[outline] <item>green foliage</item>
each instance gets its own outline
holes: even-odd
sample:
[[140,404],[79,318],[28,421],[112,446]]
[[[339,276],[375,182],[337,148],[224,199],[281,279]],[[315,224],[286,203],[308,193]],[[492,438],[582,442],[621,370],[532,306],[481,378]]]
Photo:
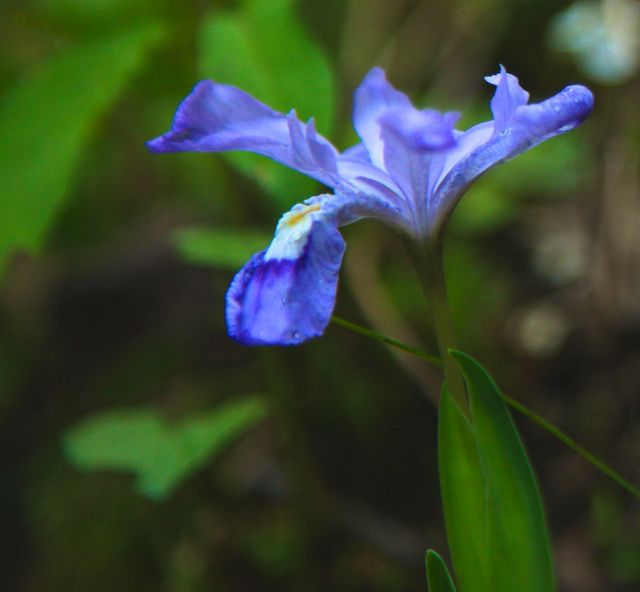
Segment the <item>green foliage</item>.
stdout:
[[442,494],[450,548],[461,592],[483,592],[488,589],[504,592],[549,592],[555,589],[550,546],[541,500],[534,475],[521,441],[497,388],[487,372],[471,358],[460,352],[451,353],[459,363],[467,383],[470,403],[470,420],[466,418],[445,390],[442,402],[439,429],[439,450]]
[[428,592],[456,592],[454,585],[445,563],[441,556],[432,550],[428,550],[425,560],[428,586]]
[[[202,77],[213,77],[218,81],[233,84],[252,94],[275,109],[287,112],[294,107],[302,119],[315,117],[320,131],[327,133],[331,131],[335,111],[336,91],[332,70],[326,58],[296,18],[293,0],[244,0],[237,11],[213,12],[205,18],[201,29],[199,70]],[[314,182],[301,175],[255,155],[236,154],[226,156],[236,167],[259,183],[273,199],[277,208],[287,208],[302,197],[314,193]]]
[[[0,296],[0,411],[3,440],[13,459],[3,465],[3,587],[72,592],[303,589],[398,591],[423,589],[425,574],[419,563],[403,560],[425,551],[420,533],[439,537],[439,512],[425,516],[424,506],[437,507],[433,427],[436,411],[416,396],[417,386],[377,347],[335,329],[317,342],[271,356],[232,344],[209,316],[224,309],[217,279],[167,257],[165,236],[183,220],[216,220],[216,229],[188,228],[175,233],[175,244],[187,263],[235,270],[268,242],[272,223],[285,207],[320,190],[314,182],[258,156],[201,154],[147,155],[143,141],[166,130],[179,100],[201,76],[239,85],[281,112],[296,107],[302,120],[316,115],[320,131],[344,144],[358,140],[348,121],[351,90],[370,66],[383,64],[394,83],[415,95],[427,92],[464,101],[463,113],[482,110],[475,122],[488,119],[491,90],[480,79],[504,59],[538,101],[576,77],[570,66],[533,51],[558,8],[546,3],[521,3],[522,10],[504,11],[496,2],[444,3],[409,12],[388,1],[364,11],[346,0],[226,0],[207,2],[168,0],[7,0],[1,23],[0,120],[5,137],[0,153],[0,266],[10,251],[47,249],[47,265],[14,265]],[[497,360],[513,342],[507,333],[487,351],[487,335],[512,324],[521,303],[552,295],[523,261],[515,277],[504,276],[504,249],[535,247],[538,237],[523,236],[531,205],[553,216],[554,200],[575,196],[584,206],[586,234],[599,208],[593,187],[609,188],[621,220],[633,221],[633,203],[615,188],[632,187],[637,134],[634,115],[636,84],[598,93],[598,108],[586,126],[522,155],[480,179],[455,212],[447,252],[447,281],[459,340]],[[616,441],[612,461],[621,467],[634,467],[637,440],[624,386],[633,356],[615,334],[596,329],[592,344],[567,342],[571,369],[556,360],[536,360],[537,374],[516,350],[509,352],[509,380],[524,384],[523,399],[537,392],[543,409],[555,393],[544,388],[560,374],[568,397],[558,415],[590,446]],[[554,515],[558,532],[581,545],[563,567],[573,572],[585,554],[594,558],[589,571],[607,592],[636,589],[639,578],[637,513],[624,495],[592,499],[591,529],[586,530],[587,505],[574,503],[576,487],[566,487],[568,468],[586,491],[596,474],[564,460],[547,466],[548,490],[568,512]],[[221,450],[209,428],[195,429],[199,416],[166,414],[157,394],[180,390],[180,409],[202,410],[203,427],[214,413],[206,393],[227,401],[236,393],[260,392],[265,381],[281,403],[266,435],[220,466],[213,489],[198,490],[200,479],[185,480]],[[444,395],[458,433],[448,433],[459,465],[450,467],[449,489],[477,513],[458,525],[461,544],[453,565],[491,559],[483,538],[484,500],[477,494],[484,481],[475,430]],[[381,277],[407,324],[429,343],[429,319],[413,270],[404,265],[398,241],[357,235],[367,224],[344,230],[363,245],[362,265],[385,266]],[[385,298],[378,299],[376,273],[366,296],[380,313],[365,323],[385,321]],[[345,286],[337,305],[347,318],[361,318]],[[92,409],[113,409],[76,425],[79,401]],[[446,571],[434,554],[429,575],[447,588]],[[477,576],[455,586],[502,592]],[[444,38],[462,39],[469,57],[441,45]],[[559,302],[574,302],[575,288],[552,287]],[[165,498],[179,487],[182,494],[153,505],[134,490]],[[611,383],[603,379],[601,366],[583,362],[606,356]],[[474,24],[485,12],[498,15],[481,33]],[[263,189],[265,205],[244,198]],[[257,477],[270,495],[253,495]],[[585,413],[571,413],[571,401],[584,403]],[[71,425],[64,442],[65,457],[58,450],[61,434]],[[249,419],[226,442],[251,427]],[[241,230],[247,222],[266,233]],[[330,47],[331,69],[323,50]]]
[[254,395],[225,402],[209,412],[175,424],[168,423],[157,410],[151,408],[111,410],[89,417],[67,431],[64,440],[64,453],[74,465],[83,470],[94,470],[103,469],[132,472],[136,474],[136,489],[142,494],[154,500],[166,499],[186,477],[201,467],[233,440],[244,433],[265,417],[267,410],[262,399]]
[[45,234],[60,207],[69,194],[74,172],[99,118],[112,103],[164,34],[164,28],[155,22],[135,29],[120,32],[106,39],[76,46],[44,64],[33,76],[14,87],[0,105],[0,127],[3,131],[3,141],[0,146],[0,183],[5,196],[0,202],[0,275],[10,250],[21,247],[35,253],[41,246]]
[[89,3],[82,0],[36,0],[42,13],[54,21],[84,29],[88,29],[107,27],[113,27],[114,23],[132,22],[130,20],[141,20],[157,14],[157,10],[162,1],[154,0],[139,0],[135,2],[130,2],[126,0],[94,0]]
[[176,231],[173,236],[177,250],[185,261],[194,264],[235,270],[242,266],[253,254],[264,249],[270,241],[270,237],[266,233],[256,230],[236,230],[205,228],[187,228]]
[[440,474],[440,483],[447,533],[447,537],[456,577],[461,592],[490,590],[489,567],[490,557],[487,549],[488,533],[484,495],[484,480],[479,459],[472,426],[454,402],[445,387],[441,400],[438,433],[438,447]]

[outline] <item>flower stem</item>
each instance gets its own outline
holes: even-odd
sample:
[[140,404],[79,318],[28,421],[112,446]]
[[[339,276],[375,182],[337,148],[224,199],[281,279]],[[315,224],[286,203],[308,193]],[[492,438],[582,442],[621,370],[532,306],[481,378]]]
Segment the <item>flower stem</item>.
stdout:
[[428,362],[438,366],[442,367],[442,362],[438,356],[432,355],[417,348],[403,343],[397,340],[362,326],[334,315],[330,318],[333,323],[351,331],[373,339],[419,357]]
[[410,246],[410,251],[419,276],[423,292],[431,309],[436,337],[448,390],[453,399],[465,415],[469,416],[469,408],[467,395],[462,374],[455,361],[448,353],[450,349],[455,349],[455,340],[453,328],[451,324],[446,291],[443,260],[443,250],[441,240],[436,240],[432,242],[417,243]]
[[[503,393],[499,393],[504,402],[559,440],[597,469],[609,477],[634,496],[640,500],[640,489],[632,484],[605,463],[589,452],[559,428],[536,413],[521,403],[509,397]],[[430,354],[372,330],[334,316],[332,322],[354,332],[371,338],[417,356],[428,362],[442,366],[441,360]]]

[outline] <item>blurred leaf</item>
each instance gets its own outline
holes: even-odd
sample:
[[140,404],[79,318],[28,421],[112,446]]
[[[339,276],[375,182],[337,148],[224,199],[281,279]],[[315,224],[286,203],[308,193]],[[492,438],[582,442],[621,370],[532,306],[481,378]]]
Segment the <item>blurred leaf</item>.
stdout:
[[[239,86],[276,110],[287,112],[294,107],[302,119],[315,117],[320,132],[331,132],[335,109],[335,85],[329,62],[296,18],[293,0],[244,0],[236,11],[210,13],[203,21],[200,42],[200,76]],[[303,197],[315,192],[315,182],[282,166],[253,155],[227,155],[233,164],[264,187],[279,208],[287,208]]]
[[590,170],[591,162],[587,150],[589,143],[586,138],[584,128],[552,139],[539,146],[527,151],[493,170],[479,182],[490,186],[495,182],[499,189],[509,194],[531,196],[562,197],[575,190],[584,179],[584,174]]
[[0,182],[5,196],[0,203],[0,275],[7,256],[12,249],[21,248],[34,252],[40,248],[46,231],[53,221],[57,210],[69,194],[74,172],[96,123],[163,35],[165,29],[157,22],[128,31],[124,31],[101,41],[79,45],[49,60],[30,78],[13,88],[0,105],[0,127],[3,131],[4,140],[0,146]]
[[165,498],[190,474],[197,470],[234,439],[240,436],[265,417],[267,410],[263,400],[255,396],[232,399],[203,415],[175,424],[167,423],[157,410],[150,408],[122,410],[110,410],[88,418],[66,432],[64,439],[64,452],[73,464],[83,470],[109,469],[136,473],[136,488],[143,495],[158,500]]
[[451,224],[456,231],[475,235],[489,233],[498,230],[512,220],[515,215],[520,211],[518,200],[508,194],[497,183],[484,183],[480,182],[456,207]]
[[252,255],[266,248],[272,238],[268,234],[258,230],[237,230],[202,228],[188,228],[176,231],[172,236],[178,251],[184,260],[190,263],[227,269],[236,270],[245,264]]
[[330,133],[333,122],[335,103],[335,91],[333,75],[329,62],[299,22],[295,13],[293,0],[244,0],[236,12],[213,12],[203,20],[201,37],[200,72],[202,76],[214,76],[218,81],[237,85],[277,110],[286,111],[295,108],[302,119],[315,117],[319,130]]
[[[450,521],[456,527],[455,552],[462,552],[465,560],[462,564],[454,554],[454,564],[462,592],[493,590],[504,592],[550,592],[555,589],[550,544],[542,505],[534,474],[519,436],[495,384],[485,370],[469,356],[460,352],[452,352],[464,374],[469,394],[472,425],[464,429],[466,420],[450,401],[447,403],[448,423],[442,423],[445,428],[454,428],[454,421],[464,434],[457,437],[466,444],[459,447],[449,459],[466,470],[469,463],[480,463],[470,481],[458,481],[458,489],[470,489],[466,494],[454,493],[459,502],[461,494],[471,498],[469,507],[445,505],[448,532]],[[469,519],[467,537],[474,528],[473,541],[486,540],[484,551],[479,557],[488,563],[489,582],[472,583],[471,576],[478,572],[478,568],[469,564],[470,556],[468,549],[461,550],[460,527]],[[448,473],[453,470],[443,465],[449,488],[455,485]],[[484,505],[484,524],[479,524],[479,505]],[[445,429],[444,438],[454,438]],[[443,488],[443,498],[451,493]],[[458,457],[465,453],[469,455],[466,460]],[[471,570],[472,574],[466,573],[465,569]]]
[[510,222],[522,211],[521,206],[523,198],[557,198],[571,195],[583,179],[590,162],[585,149],[586,143],[581,131],[553,140],[526,152],[482,177],[456,207],[451,222],[452,227],[457,231],[473,235],[495,232]]
[[490,560],[488,548],[488,530],[484,495],[485,484],[472,427],[451,397],[445,385],[441,402],[438,429],[438,446],[440,481],[448,544],[460,592],[469,592],[491,590],[490,581]]
[[455,587],[452,580],[445,563],[441,556],[432,550],[428,550],[426,556],[426,567],[428,586],[428,592],[456,592]]

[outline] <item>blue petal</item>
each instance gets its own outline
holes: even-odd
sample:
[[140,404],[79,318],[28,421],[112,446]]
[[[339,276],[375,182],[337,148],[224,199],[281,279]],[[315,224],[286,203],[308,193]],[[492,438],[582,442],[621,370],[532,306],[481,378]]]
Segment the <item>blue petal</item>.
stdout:
[[464,133],[458,144],[464,146],[464,150],[455,155],[460,159],[456,162],[449,162],[449,166],[438,185],[433,200],[433,210],[432,219],[435,225],[440,224],[448,215],[457,201],[475,179],[488,169],[509,159],[550,138],[568,131],[582,123],[592,110],[594,101],[593,94],[585,87],[573,84],[547,100],[534,104],[514,106],[505,99],[500,109],[502,118],[509,110],[509,115],[507,121],[495,122],[493,130],[489,137],[487,124],[481,124]]
[[495,131],[499,132],[503,131],[519,106],[527,104],[529,97],[529,93],[520,86],[517,78],[513,75],[506,72],[505,68],[501,65],[499,74],[485,77],[486,81],[496,86],[496,90],[490,104],[492,112],[494,117]]
[[456,143],[454,135],[454,125],[459,116],[456,112],[443,113],[434,110],[426,109],[421,111],[412,108],[399,110],[391,109],[379,118],[381,129],[381,135],[385,144],[385,152],[390,138],[384,138],[387,134],[403,142],[407,149],[421,153],[429,152],[451,148]]
[[384,170],[384,145],[381,136],[380,117],[391,110],[401,111],[413,109],[411,102],[407,96],[390,85],[386,79],[384,71],[380,68],[374,68],[367,75],[356,91],[354,97],[354,108],[353,113],[354,127],[367,149],[372,163],[379,168]]
[[[388,171],[385,154],[390,148],[388,144],[390,135],[402,141],[408,149],[420,152],[438,150],[454,145],[453,128],[457,115],[452,113],[443,115],[433,110],[418,111],[405,94],[397,90],[387,81],[383,70],[375,67],[365,78],[355,93],[354,102],[354,125],[368,151],[371,162],[379,168]],[[386,132],[391,129],[392,135]]]
[[458,116],[454,113],[441,113],[434,111],[419,111],[411,109],[395,115],[392,111],[384,115],[381,120],[385,167],[389,175],[400,188],[405,198],[412,215],[411,233],[415,236],[426,236],[430,225],[428,207],[433,188],[440,175],[446,155],[456,144],[453,126]]
[[402,189],[405,195],[414,199],[425,196],[428,190],[430,171],[430,164],[434,157],[446,155],[456,144],[454,125],[458,117],[456,113],[441,113],[431,110],[419,111],[413,109],[400,112],[390,111],[381,117],[381,134],[384,145],[384,155],[385,167],[389,175]]
[[238,88],[206,80],[197,84],[192,91],[183,101],[176,112],[170,131],[146,144],[151,152],[175,152],[184,151],[217,152],[235,150],[250,151],[269,157],[333,187],[339,184],[336,171],[337,151],[330,142],[316,133],[313,123],[304,124],[297,119],[294,111],[286,115],[275,111]]
[[372,217],[400,227],[405,223],[400,212],[383,199],[378,199],[370,194],[323,194],[295,206],[280,219],[270,246],[253,257],[236,275],[227,293],[226,319],[229,335],[240,342],[251,345],[293,345],[321,335],[329,321],[335,301],[339,269],[345,249],[345,244],[337,228],[365,217]]
[[[408,232],[416,236],[423,236],[428,226],[427,213],[427,201],[444,163],[444,154],[456,144],[454,125],[458,117],[456,113],[442,113],[432,110],[419,110],[414,107],[408,97],[389,84],[382,70],[376,67],[369,73],[356,92],[354,103],[354,124],[367,150],[372,163],[387,174],[391,182],[382,183],[397,197],[387,196],[387,200],[406,210],[405,216],[409,220],[405,227]],[[368,179],[365,183],[369,186],[380,185],[382,180],[372,175],[367,175]],[[361,158],[362,148],[356,147],[348,152]]]
[[255,255],[236,275],[227,293],[226,315],[228,332],[231,337],[246,345],[294,345],[321,335],[329,322],[335,302],[339,269],[345,249],[345,244],[333,221],[319,215],[300,237],[300,243],[287,252],[287,245],[276,250],[274,257],[271,252],[277,239],[277,234],[270,248]]

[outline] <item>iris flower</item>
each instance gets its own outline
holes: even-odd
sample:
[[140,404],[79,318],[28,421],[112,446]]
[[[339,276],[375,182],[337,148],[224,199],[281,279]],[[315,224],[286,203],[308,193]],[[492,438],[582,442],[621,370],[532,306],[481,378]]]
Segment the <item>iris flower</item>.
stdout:
[[456,130],[457,113],[415,109],[408,97],[389,84],[382,69],[373,68],[355,92],[353,122],[361,142],[341,153],[316,131],[313,119],[303,124],[294,111],[282,115],[236,87],[207,80],[198,83],[177,109],[170,131],[148,143],[151,152],[216,152],[240,150],[261,154],[313,178],[332,189],[296,205],[279,219],[271,245],[253,256],[235,276],[226,295],[226,317],[229,336],[248,345],[294,345],[322,334],[330,319],[335,302],[339,271],[346,244],[337,228],[363,218],[373,218],[387,224],[418,244],[436,240],[456,203],[471,184],[488,169],[544,141],[578,126],[592,110],[593,96],[585,86],[571,85],[543,102],[528,104],[529,95],[503,67],[499,73],[485,79],[497,88],[491,102],[492,119],[463,131]]

